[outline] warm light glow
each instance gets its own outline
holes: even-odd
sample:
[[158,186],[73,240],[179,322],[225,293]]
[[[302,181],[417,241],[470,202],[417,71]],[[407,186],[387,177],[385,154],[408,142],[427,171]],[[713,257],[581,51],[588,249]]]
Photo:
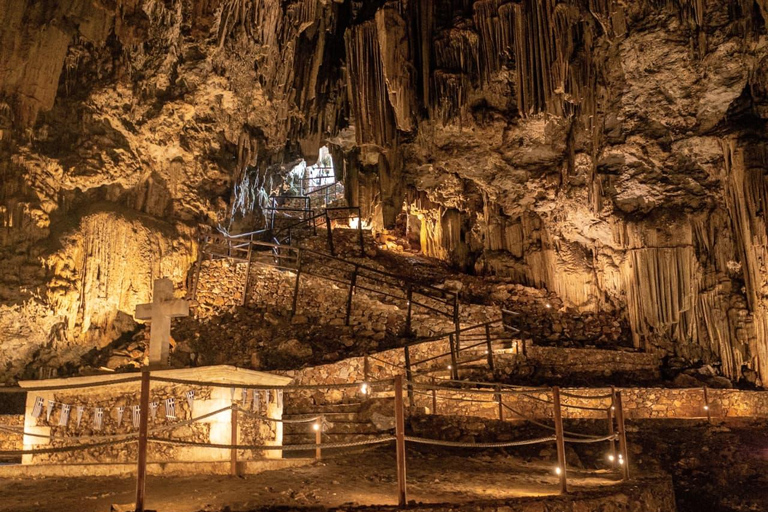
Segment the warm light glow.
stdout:
[[547,307],[548,309],[552,307],[551,304],[547,303],[546,305],[546,309]]
[[367,383],[363,383],[360,388],[360,392],[363,394],[367,394],[368,392],[368,385]]
[[705,405],[704,408],[704,410],[709,410],[709,406],[707,405]]
[[319,431],[320,429],[320,423],[317,423],[317,422],[313,424],[313,430],[315,431]]
[[360,225],[360,219],[358,218],[353,218],[349,219],[349,227],[353,229],[358,229]]
[[449,369],[452,369],[452,367],[453,366],[449,365],[448,364],[447,369],[451,370]]
[[560,468],[559,466],[555,468],[555,472],[557,475],[561,475],[562,471],[561,466]]
[[608,458],[610,462],[614,462],[615,460],[614,454],[613,456],[612,454],[608,456]]

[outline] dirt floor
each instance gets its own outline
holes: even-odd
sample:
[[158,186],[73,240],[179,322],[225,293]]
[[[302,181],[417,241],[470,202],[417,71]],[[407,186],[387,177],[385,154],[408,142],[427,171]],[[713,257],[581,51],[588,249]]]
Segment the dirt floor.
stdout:
[[[164,477],[149,477],[147,491],[147,508],[163,512],[219,511],[227,507],[234,511],[275,505],[322,506],[396,504],[396,482],[394,453],[391,449],[381,448],[328,457],[323,461],[304,467],[273,471],[237,478],[218,476],[178,478]],[[557,494],[557,482],[552,463],[531,462],[490,452],[468,458],[456,455],[408,452],[408,498],[417,502],[436,503]],[[0,480],[0,511],[27,512],[108,512],[112,504],[118,504],[118,510],[130,510],[135,492],[135,480],[122,478],[50,478],[43,480]],[[615,475],[599,471],[583,472],[569,472],[569,482],[574,490],[606,487],[615,484]]]

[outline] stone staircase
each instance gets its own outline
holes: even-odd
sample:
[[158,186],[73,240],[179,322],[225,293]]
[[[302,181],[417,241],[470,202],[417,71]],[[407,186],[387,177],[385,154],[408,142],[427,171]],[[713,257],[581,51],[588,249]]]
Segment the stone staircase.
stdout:
[[[376,396],[376,398],[364,398],[360,400],[314,404],[304,402],[300,405],[287,402],[283,418],[289,422],[283,425],[283,443],[287,445],[312,444],[316,441],[315,424],[322,425],[321,443],[365,441],[391,432],[394,427],[392,414],[382,414],[376,411],[389,411],[391,399]],[[286,452],[284,457],[307,456],[307,452]],[[319,416],[323,419],[310,423],[292,421],[314,418]],[[334,452],[360,449],[359,448],[333,448]]]

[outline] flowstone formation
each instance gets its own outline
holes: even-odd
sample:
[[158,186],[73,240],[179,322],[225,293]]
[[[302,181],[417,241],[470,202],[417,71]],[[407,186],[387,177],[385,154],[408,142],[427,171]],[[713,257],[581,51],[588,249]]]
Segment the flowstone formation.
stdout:
[[130,316],[136,305],[148,301],[154,278],[171,277],[178,297],[189,294],[199,226],[245,231],[261,227],[260,208],[297,161],[313,163],[321,146],[328,145],[350,204],[362,207],[365,225],[402,236],[412,248],[468,272],[494,276],[552,292],[566,311],[615,317],[615,328],[627,324],[634,347],[718,365],[724,377],[761,385],[768,377],[768,331],[765,127],[768,62],[764,1],[651,1],[457,0],[333,1],[224,0],[74,0],[67,3],[0,0],[0,329],[3,346],[0,379],[13,379],[45,367],[56,368],[137,329]]

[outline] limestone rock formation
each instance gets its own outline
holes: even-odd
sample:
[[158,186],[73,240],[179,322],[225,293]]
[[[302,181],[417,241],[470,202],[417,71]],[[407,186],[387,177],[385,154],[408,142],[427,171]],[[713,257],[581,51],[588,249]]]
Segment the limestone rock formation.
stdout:
[[0,1],[0,344],[0,381],[19,376],[29,362],[48,353],[64,361],[135,328],[127,318],[136,302],[146,300],[152,279],[165,275],[174,279],[180,295],[188,291],[187,274],[195,260],[197,227],[217,225],[230,230],[257,227],[259,203],[279,186],[287,169],[302,157],[312,163],[320,147],[329,143],[349,197],[376,230],[401,229],[414,248],[470,272],[492,274],[555,292],[566,306],[589,313],[616,312],[629,323],[635,346],[720,365],[722,374],[734,380],[756,370],[763,383],[768,379],[768,299],[765,119],[768,114],[768,48],[764,1],[478,0],[378,0],[72,0],[68,2]]

